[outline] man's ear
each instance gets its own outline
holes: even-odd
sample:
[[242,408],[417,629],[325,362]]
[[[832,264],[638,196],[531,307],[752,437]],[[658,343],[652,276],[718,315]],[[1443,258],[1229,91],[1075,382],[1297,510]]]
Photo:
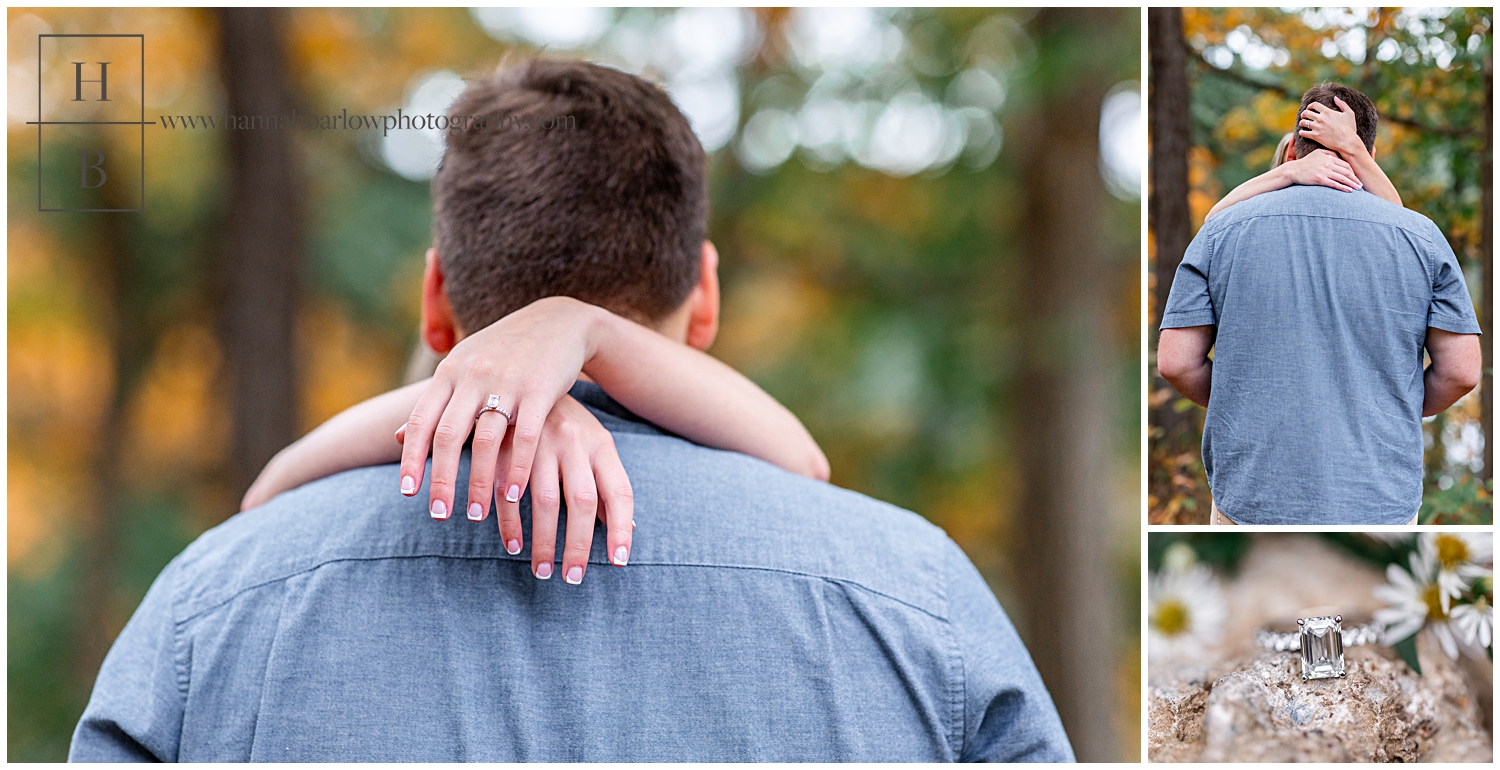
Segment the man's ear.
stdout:
[[699,281],[688,298],[689,317],[685,343],[690,346],[700,350],[708,350],[716,336],[720,310],[720,291],[717,273],[718,261],[717,251],[711,242],[705,241],[701,252]]
[[452,349],[460,336],[445,289],[444,278],[435,248],[430,248],[426,253],[422,292],[421,315],[421,330],[424,341],[437,354],[444,355]]
[[1376,155],[1377,147],[1376,143],[1372,142],[1369,153],[1373,160]]

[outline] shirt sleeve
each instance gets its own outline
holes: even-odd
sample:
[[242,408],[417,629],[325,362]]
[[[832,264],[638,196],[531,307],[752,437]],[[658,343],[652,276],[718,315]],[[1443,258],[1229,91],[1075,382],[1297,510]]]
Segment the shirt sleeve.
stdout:
[[1207,279],[1211,254],[1210,236],[1206,227],[1199,231],[1186,250],[1184,257],[1175,274],[1167,302],[1162,314],[1160,328],[1165,329],[1217,324],[1210,294]]
[[171,591],[177,569],[175,562],[163,570],[105,658],[89,702],[73,736],[68,759],[72,762],[131,762],[176,761],[185,706],[186,674],[177,653]]
[[1073,752],[1054,705],[1028,653],[992,592],[961,550],[950,542],[948,561],[948,590],[951,626],[956,637],[963,678],[964,722],[958,757],[962,761],[1016,762],[1074,762]]
[[1434,232],[1432,300],[1428,312],[1428,326],[1459,334],[1480,334],[1481,332],[1463,274],[1453,250],[1440,232]]

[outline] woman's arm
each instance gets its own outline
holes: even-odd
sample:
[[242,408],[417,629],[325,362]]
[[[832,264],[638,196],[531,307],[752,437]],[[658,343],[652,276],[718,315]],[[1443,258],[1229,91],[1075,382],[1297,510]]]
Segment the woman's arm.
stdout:
[[1214,205],[1205,217],[1205,221],[1212,218],[1218,213],[1235,204],[1264,193],[1282,189],[1293,184],[1283,165],[1269,171],[1242,183]]
[[281,492],[351,469],[395,462],[401,458],[401,444],[392,433],[404,425],[427,383],[422,381],[375,397],[344,410],[280,452],[267,464],[242,499],[241,510],[247,510],[268,501]]
[[1238,186],[1216,204],[1204,219],[1209,219],[1230,206],[1261,194],[1285,188],[1294,184],[1327,186],[1345,192],[1350,192],[1361,187],[1361,183],[1355,175],[1353,167],[1332,151],[1318,150],[1303,158],[1286,162]]
[[[450,507],[459,453],[475,422],[475,414],[492,393],[498,397],[497,407],[512,416],[513,429],[476,435],[475,450],[478,455],[509,432],[514,442],[513,462],[500,488],[511,508],[525,486],[543,417],[581,374],[593,380],[627,408],[666,429],[710,446],[749,454],[799,474],[826,479],[829,465],[818,446],[795,416],[742,375],[705,354],[595,306],[568,297],[551,297],[536,301],[462,340],[444,359],[409,418],[402,459],[402,489],[410,495],[419,486],[429,448],[433,457],[431,497]],[[493,480],[480,473],[471,477],[471,494],[484,496]]]
[[743,375],[709,355],[602,309],[584,305],[583,312],[593,315],[597,324],[592,353],[583,366],[584,373],[629,410],[661,427],[705,445],[751,455],[797,474],[826,481],[830,468],[820,448],[794,414]]
[[[795,416],[744,376],[707,355],[594,306],[566,298],[547,298],[463,341],[444,363],[444,375],[459,366],[473,375],[532,369],[530,387],[547,378],[561,384],[564,392],[578,374],[586,374],[626,408],[668,430],[708,446],[745,453],[802,475],[825,480],[830,472],[823,453]],[[404,431],[424,393],[431,392],[431,378],[378,396],[344,411],[279,453],[265,468],[242,500],[242,510],[261,504],[281,492],[345,470],[402,460],[402,442],[393,437],[393,431]],[[402,492],[415,493],[427,454],[423,445],[415,472],[404,473]],[[444,500],[445,512],[453,511],[452,500]],[[453,394],[454,387],[438,387]]]
[[1336,110],[1317,102],[1312,103],[1299,117],[1299,134],[1313,140],[1338,153],[1352,166],[1356,174],[1368,191],[1398,206],[1403,205],[1399,193],[1380,167],[1374,160],[1373,155],[1358,136],[1356,120],[1353,111],[1340,99],[1335,96]]
[[[459,460],[467,436],[474,434],[468,499],[486,500],[494,488],[502,533],[519,530],[519,500],[529,481],[544,420],[582,372],[595,380],[626,407],[690,439],[760,457],[789,470],[817,478],[826,476],[828,466],[819,448],[795,417],[738,373],[698,351],[583,302],[560,296],[536,301],[462,340],[443,360],[407,421],[399,482],[403,493],[412,496],[420,488],[429,451],[432,459],[429,499],[433,511],[454,509]],[[493,396],[493,411],[508,419],[487,415],[479,426],[476,416]],[[507,443],[509,463],[496,467],[501,441]]]

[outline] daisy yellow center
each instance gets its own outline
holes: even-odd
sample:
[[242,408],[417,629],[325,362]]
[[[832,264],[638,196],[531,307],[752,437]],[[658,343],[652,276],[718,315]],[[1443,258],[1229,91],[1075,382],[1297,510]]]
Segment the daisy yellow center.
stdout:
[[1440,587],[1435,583],[1425,587],[1422,597],[1428,609],[1428,619],[1432,621],[1441,621],[1447,619],[1447,614],[1443,609],[1441,591]]
[[1190,619],[1189,611],[1183,603],[1174,599],[1170,599],[1158,604],[1151,623],[1159,632],[1167,636],[1175,636],[1187,631]]
[[1444,571],[1450,571],[1470,560],[1470,554],[1467,542],[1460,538],[1445,534],[1439,534],[1436,539],[1436,549],[1438,561]]

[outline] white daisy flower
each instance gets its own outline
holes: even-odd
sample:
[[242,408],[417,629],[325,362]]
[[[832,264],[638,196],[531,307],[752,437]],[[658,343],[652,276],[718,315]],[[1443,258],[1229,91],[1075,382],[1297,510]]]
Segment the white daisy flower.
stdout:
[[1461,604],[1454,607],[1451,614],[1453,624],[1461,635],[1461,639],[1467,644],[1487,648],[1491,646],[1493,639],[1493,607],[1482,595],[1472,604]]
[[1385,638],[1391,641],[1402,640],[1425,627],[1429,629],[1450,658],[1457,658],[1459,636],[1452,624],[1443,590],[1435,580],[1436,568],[1419,550],[1410,555],[1411,573],[1396,564],[1387,565],[1388,584],[1376,587],[1373,594],[1392,606],[1376,611],[1374,618],[1386,627]]
[[1490,576],[1493,555],[1492,536],[1484,533],[1465,533],[1442,532],[1433,534],[1424,534],[1419,541],[1419,548],[1427,562],[1437,567],[1437,583],[1441,589],[1440,599],[1445,613],[1450,610],[1451,599],[1460,597],[1475,578]]
[[1165,569],[1152,579],[1150,587],[1149,637],[1148,648],[1150,658],[1187,657],[1199,655],[1207,648],[1218,643],[1227,614],[1222,592],[1210,569],[1202,565],[1194,565],[1183,569]]

